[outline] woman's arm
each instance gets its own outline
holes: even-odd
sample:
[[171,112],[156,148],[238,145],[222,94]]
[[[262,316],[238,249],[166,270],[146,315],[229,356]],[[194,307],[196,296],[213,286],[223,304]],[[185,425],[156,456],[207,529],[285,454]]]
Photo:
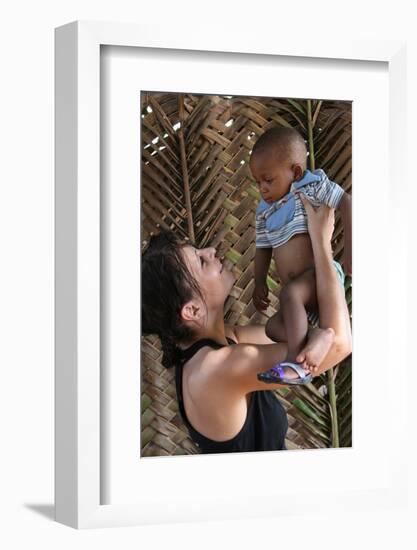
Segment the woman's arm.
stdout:
[[351,331],[349,315],[343,288],[340,283],[334,267],[331,246],[331,239],[334,227],[334,211],[326,206],[322,206],[317,209],[313,207],[303,194],[299,195],[305,207],[308,219],[308,225],[314,256],[316,275],[316,288],[320,322],[320,328],[332,328],[335,332],[334,342],[326,358],[314,374],[317,375],[332,367],[346,357],[351,351]]
[[265,325],[259,324],[250,324],[242,326],[237,325],[233,326],[229,325],[225,325],[225,331],[227,336],[232,339],[237,343],[256,344],[271,344],[276,343],[268,337],[265,332]]
[[217,357],[216,363],[217,365],[215,376],[216,383],[228,388],[227,391],[230,394],[236,393],[238,395],[244,394],[259,390],[270,390],[282,388],[283,384],[267,384],[257,379],[257,374],[270,369],[286,359],[288,351],[286,343],[277,343],[266,345],[258,345],[241,343],[236,345],[223,347],[215,352]]
[[345,273],[350,276],[352,275],[352,204],[351,196],[345,192],[339,206],[343,227],[344,241],[344,246],[343,259],[342,261]]

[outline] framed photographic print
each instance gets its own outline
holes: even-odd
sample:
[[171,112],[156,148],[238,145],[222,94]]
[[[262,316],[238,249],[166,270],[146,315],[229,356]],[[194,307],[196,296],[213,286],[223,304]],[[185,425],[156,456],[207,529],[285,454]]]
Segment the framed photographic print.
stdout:
[[[339,505],[346,510],[370,506],[397,506],[406,498],[402,451],[404,410],[387,410],[388,366],[395,363],[401,392],[406,351],[384,341],[387,333],[401,341],[401,326],[391,321],[405,316],[406,295],[396,284],[406,275],[398,238],[404,227],[400,212],[389,201],[403,172],[405,55],[403,43],[384,41],[326,43],[298,40],[293,43],[262,37],[250,46],[238,32],[214,38],[210,33],[191,33],[185,38],[168,29],[162,35],[147,27],[105,23],[76,22],[56,29],[56,519],[75,528],[214,519],[232,519],[292,513],[313,503],[315,511]],[[225,320],[230,324],[264,323],[278,308],[280,283],[272,264],[268,276],[270,304],[265,316],[252,305],[255,210],[261,196],[248,164],[256,139],[273,127],[296,128],[306,145],[308,169],[322,169],[353,197],[352,240],[354,279],[345,281],[346,300],[353,310],[354,355],[304,388],[280,388],[277,395],[289,419],[285,451],[202,454],[189,435],[178,410],[173,369],[162,368],[160,339],[141,333],[141,255],[156,232],[167,228],[202,247],[215,247],[224,264],[233,270],[236,281],[225,304]],[[335,260],[343,260],[342,230],[338,216],[333,242]],[[397,446],[388,448],[384,442],[387,428],[396,425]],[[289,472],[268,484],[260,472]],[[380,272],[383,256],[390,257],[389,267]],[[299,471],[312,472],[302,476],[289,475]],[[252,505],[262,499],[262,508]]]
[[[278,140],[286,136],[298,138],[306,160],[305,178],[322,174],[321,169],[345,191],[345,201],[349,200],[352,190],[352,101],[261,97],[142,91],[141,97],[141,172],[142,180],[141,221],[142,249],[147,250],[152,236],[174,228],[175,234],[195,242],[199,248],[214,247],[218,258],[234,273],[235,281],[223,308],[223,315],[229,326],[263,325],[277,312],[282,284],[276,265],[282,263],[291,271],[291,261],[272,261],[267,278],[270,301],[267,310],[258,311],[253,303],[256,207],[261,203],[261,192],[268,191],[269,182],[258,186],[251,172],[252,149],[261,137],[258,146],[270,136]],[[278,390],[278,398],[285,408],[290,426],[286,434],[285,448],[293,450],[335,447],[350,447],[352,442],[351,355],[336,370],[324,373],[306,387],[286,386]],[[141,456],[164,456],[201,453],[205,451],[190,438],[177,406],[176,369],[161,366],[161,340],[153,334],[142,340],[142,432]],[[343,261],[350,252],[344,246],[344,225],[339,210],[333,240],[334,258],[345,264],[344,291],[351,311],[351,261]],[[317,182],[322,197],[328,201],[334,191]],[[223,442],[219,449],[239,448],[235,441],[234,447]],[[155,288],[155,273],[151,274],[150,287]],[[206,443],[214,453],[217,446]],[[302,67],[297,67],[297,73],[305,72]],[[288,242],[286,233],[282,241]],[[164,280],[163,273],[157,279]],[[297,225],[296,230],[305,230]]]

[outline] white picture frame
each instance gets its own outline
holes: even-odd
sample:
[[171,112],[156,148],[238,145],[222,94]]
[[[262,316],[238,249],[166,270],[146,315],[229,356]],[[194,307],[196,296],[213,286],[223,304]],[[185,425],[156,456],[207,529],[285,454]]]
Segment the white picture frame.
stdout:
[[[102,45],[246,54],[386,62],[389,71],[390,179],[392,187],[404,171],[405,131],[405,43],[398,41],[344,41],[328,43],[323,39],[287,41],[260,35],[252,46],[243,36],[233,32],[214,38],[211,32],[191,31],[184,37],[174,29],[154,28],[136,25],[87,22],[75,22],[56,29],[56,193],[55,197],[56,311],[55,347],[56,407],[55,432],[56,436],[55,501],[57,521],[78,528],[131,525],[164,521],[181,521],[226,518],[240,518],[265,515],[265,511],[251,511],[248,502],[232,495],[201,503],[197,511],[187,499],[180,500],[173,494],[160,499],[150,497],[147,509],[134,503],[101,504],[101,430],[100,337],[101,331],[100,280],[100,50]],[[346,510],[350,507],[399,505],[405,498],[406,482],[400,459],[402,435],[396,433],[396,467],[391,455],[387,462],[386,479],[379,489],[365,487],[353,493],[342,491],[331,499],[332,506],[342,505]],[[274,501],[274,492],[264,485],[262,503],[271,515],[298,511],[297,499],[302,498],[304,508],[325,509],[329,500],[326,493],[309,492],[286,495],[285,509]],[[394,211],[396,230],[387,248],[396,258],[395,266],[403,265],[406,253],[405,238],[401,248],[396,246],[395,235],[404,230],[406,222],[398,211]],[[404,290],[393,295],[392,283],[388,286],[390,315],[394,318],[405,318],[406,299]],[[400,362],[405,358],[405,343],[398,327],[391,323],[386,329],[398,334],[403,351],[395,351]],[[405,408],[400,408],[393,413],[399,426],[404,426]],[[406,389],[398,366],[398,390],[405,400]],[[398,267],[395,276],[392,268],[388,270],[389,283],[398,280]]]

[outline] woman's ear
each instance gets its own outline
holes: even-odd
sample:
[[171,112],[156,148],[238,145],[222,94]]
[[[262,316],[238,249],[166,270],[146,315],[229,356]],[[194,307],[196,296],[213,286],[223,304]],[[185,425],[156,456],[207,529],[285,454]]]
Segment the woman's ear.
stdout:
[[294,178],[294,182],[296,180],[300,180],[304,173],[304,171],[301,165],[297,163],[292,166]]
[[203,314],[203,310],[200,303],[195,300],[191,300],[182,306],[180,315],[183,321],[190,322],[195,322],[200,320]]

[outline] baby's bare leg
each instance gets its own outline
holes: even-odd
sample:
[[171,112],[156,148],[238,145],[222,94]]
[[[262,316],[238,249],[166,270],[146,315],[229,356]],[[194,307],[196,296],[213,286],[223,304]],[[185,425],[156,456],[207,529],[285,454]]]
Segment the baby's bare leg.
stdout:
[[265,332],[268,337],[272,340],[276,342],[287,342],[287,336],[283,319],[280,311],[279,311],[269,318],[265,326]]
[[313,308],[317,307],[316,298],[315,273],[313,269],[308,269],[299,276],[295,278],[282,289],[280,295],[280,312],[284,323],[288,346],[288,360],[295,361],[297,356],[306,342],[309,327],[307,318],[306,307]]

